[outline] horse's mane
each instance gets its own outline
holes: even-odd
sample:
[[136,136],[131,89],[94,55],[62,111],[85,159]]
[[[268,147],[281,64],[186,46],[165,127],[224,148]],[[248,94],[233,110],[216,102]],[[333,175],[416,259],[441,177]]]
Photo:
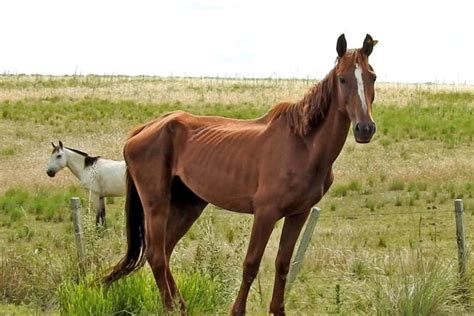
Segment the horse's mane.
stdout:
[[97,161],[100,157],[101,156],[90,156],[86,153],[79,150],[67,147],[64,148],[66,148],[69,150],[70,150],[85,157],[84,166],[85,167],[93,166]]
[[306,135],[311,129],[323,121],[331,103],[331,98],[334,84],[335,68],[328,75],[309,90],[301,100],[293,103],[289,102],[284,102],[276,105],[271,109],[267,115],[270,121],[270,122],[280,117],[284,117],[287,121],[291,130],[295,133],[302,136]]

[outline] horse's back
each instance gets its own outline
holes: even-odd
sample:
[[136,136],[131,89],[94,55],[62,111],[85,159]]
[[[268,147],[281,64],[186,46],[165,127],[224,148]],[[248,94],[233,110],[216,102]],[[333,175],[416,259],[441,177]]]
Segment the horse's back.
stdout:
[[[171,113],[150,122],[136,134],[129,139],[124,150],[124,154],[130,170],[142,172],[145,168],[149,172],[160,172],[164,169],[170,177],[178,176],[189,189],[205,200],[228,209],[250,212],[252,207],[252,196],[256,190],[258,179],[257,169],[260,162],[259,149],[261,149],[261,136],[265,129],[265,125],[255,120],[242,120],[213,116],[199,116],[180,111]],[[212,194],[217,192],[216,187],[227,194]],[[149,159],[144,157],[154,157]]]
[[143,125],[134,131],[128,141],[126,146],[150,146],[159,141],[161,137],[167,136],[169,138],[173,138],[174,144],[177,145],[177,140],[181,140],[183,145],[187,144],[189,140],[193,140],[200,135],[206,134],[202,132],[212,130],[223,136],[233,134],[245,134],[254,131],[261,130],[264,125],[257,120],[244,120],[234,119],[216,116],[200,116],[192,114],[188,112],[180,111],[166,113],[166,114]]

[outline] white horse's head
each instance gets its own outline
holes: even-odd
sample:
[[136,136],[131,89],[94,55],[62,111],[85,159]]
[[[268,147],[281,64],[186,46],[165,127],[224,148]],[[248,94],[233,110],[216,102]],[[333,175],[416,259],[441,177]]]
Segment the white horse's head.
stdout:
[[67,159],[62,142],[60,141],[59,140],[59,145],[57,146],[52,143],[53,149],[46,172],[47,172],[48,176],[53,177],[54,177],[56,173],[65,167],[66,167],[67,163]]

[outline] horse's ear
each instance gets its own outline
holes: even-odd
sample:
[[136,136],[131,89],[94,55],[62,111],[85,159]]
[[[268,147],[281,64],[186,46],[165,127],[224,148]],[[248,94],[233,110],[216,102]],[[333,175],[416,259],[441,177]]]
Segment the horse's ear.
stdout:
[[373,49],[373,48],[378,42],[377,40],[373,40],[373,38],[368,34],[367,34],[364,40],[362,50],[364,54],[368,57],[372,53]]
[[343,57],[347,50],[347,44],[344,33],[343,35],[342,33],[338,38],[337,42],[337,46],[336,49],[339,57]]
[[60,149],[63,149],[63,144],[60,140],[59,142],[59,145]]
[[55,150],[56,148],[56,147],[52,141],[51,143],[52,146]]

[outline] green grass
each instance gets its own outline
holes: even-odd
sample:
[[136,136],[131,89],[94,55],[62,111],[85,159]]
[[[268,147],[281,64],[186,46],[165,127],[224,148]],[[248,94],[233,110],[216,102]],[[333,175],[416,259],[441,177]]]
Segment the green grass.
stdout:
[[[455,102],[441,105],[425,106],[410,105],[405,107],[391,106],[376,108],[376,116],[381,135],[386,136],[390,139],[396,142],[407,139],[414,139],[424,141],[432,140],[441,142],[442,144],[452,146],[463,143],[469,143],[473,141],[474,131],[474,124],[472,124],[472,118],[474,115],[474,107],[461,102],[454,96]],[[390,146],[390,140],[384,140],[385,146]],[[474,97],[469,93],[471,103]]]
[[135,314],[142,313],[151,314],[162,313],[162,305],[158,302],[156,290],[153,285],[151,276],[141,273],[137,273],[132,276],[124,279],[111,286],[110,288],[104,288],[101,284],[96,284],[94,278],[89,277],[82,279],[78,282],[66,281],[59,286],[58,292],[60,312],[63,314],[86,315],[127,314]]
[[[42,125],[52,130],[54,134],[60,135],[66,133],[94,133],[99,129],[103,132],[111,132],[117,127],[112,124],[106,124],[103,120],[107,118],[106,123],[119,122],[121,128],[137,125],[158,117],[164,113],[177,110],[187,110],[199,115],[215,115],[245,119],[257,117],[265,113],[264,109],[253,104],[233,104],[227,105],[207,103],[197,107],[184,104],[180,102],[166,103],[148,103],[144,104],[131,101],[113,101],[101,99],[72,100],[53,98],[47,98],[40,102],[25,100],[12,102],[6,101],[0,103],[0,109],[3,119],[16,123]],[[9,147],[0,151],[0,155],[10,156],[14,154],[14,148]],[[31,135],[32,140],[42,140],[35,135]]]
[[0,196],[0,213],[9,216],[9,223],[17,222],[32,215],[36,220],[62,222],[69,218],[69,197],[78,194],[78,188],[74,186],[64,190],[51,191],[42,187],[33,191],[19,187],[10,189]]
[[388,315],[427,315],[462,314],[466,312],[463,306],[463,295],[457,292],[458,286],[458,280],[452,271],[453,267],[448,263],[440,263],[440,261],[434,259],[426,260],[421,257],[416,258],[412,258],[412,263],[401,263],[405,271],[402,275],[377,275],[371,276],[366,287],[367,293],[360,293],[363,300],[367,301],[368,313],[374,313]]
[[[77,282],[65,281],[58,288],[59,306],[61,314],[88,315],[127,314],[164,314],[164,309],[151,272],[147,270],[139,272],[116,282],[109,287],[97,284],[94,277],[89,276]],[[185,300],[188,312],[192,315],[212,314],[218,312],[223,312],[227,307],[229,297],[223,296],[220,290],[223,285],[218,283],[209,276],[196,273],[184,275],[178,272],[175,276],[182,296]]]
[[14,156],[16,152],[16,151],[15,147],[6,147],[8,148],[4,148],[0,149],[0,156],[6,156],[6,157],[10,156]]
[[389,190],[394,191],[401,191],[405,189],[405,182],[402,180],[394,179],[389,185]]

